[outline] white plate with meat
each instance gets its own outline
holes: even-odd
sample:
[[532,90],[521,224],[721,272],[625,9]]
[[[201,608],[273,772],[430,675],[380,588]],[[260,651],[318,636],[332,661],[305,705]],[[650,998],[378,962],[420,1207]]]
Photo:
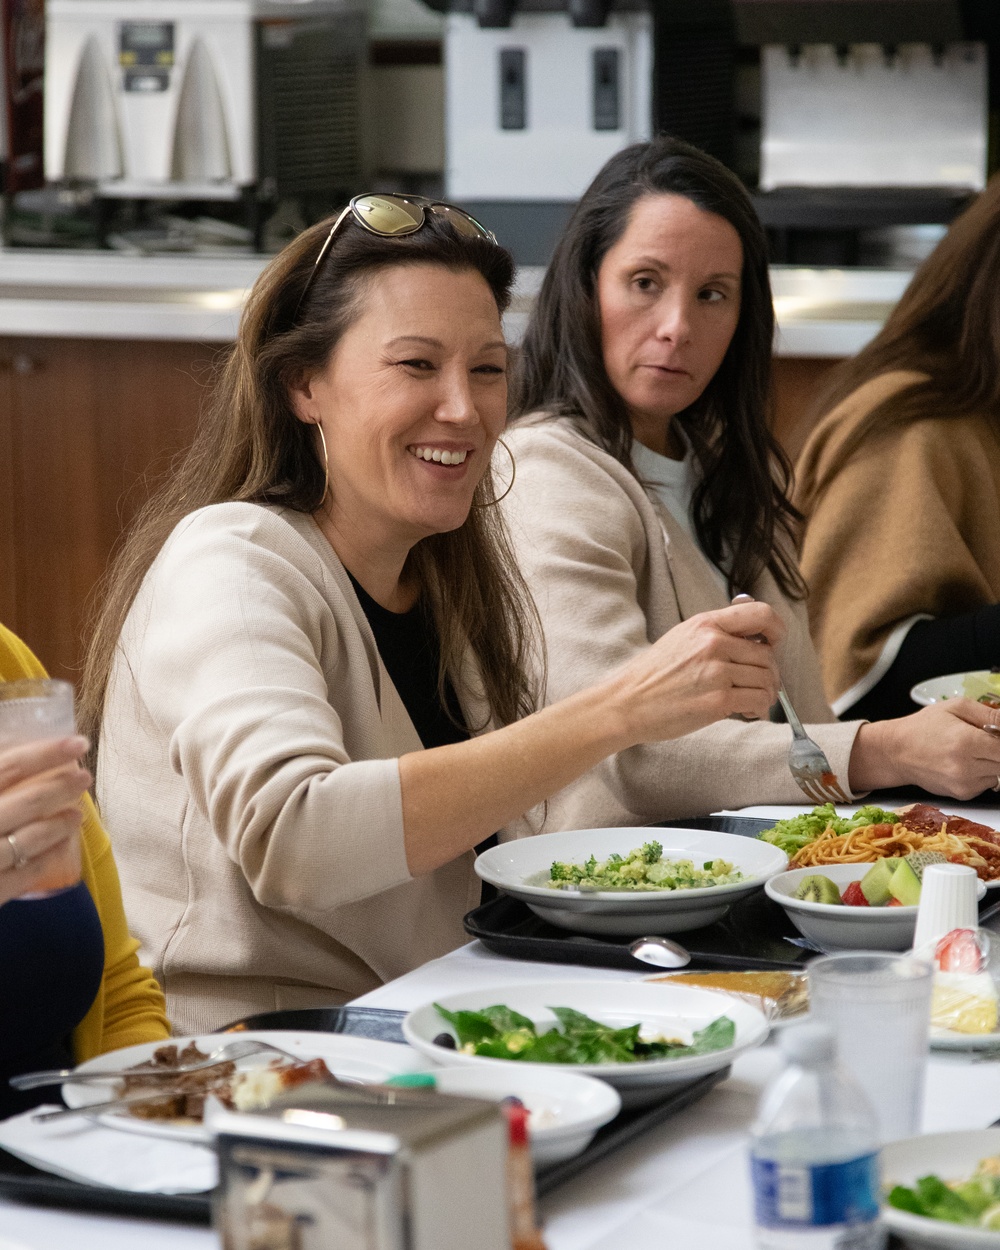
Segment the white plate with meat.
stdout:
[[[297,1057],[303,1064],[320,1058],[332,1074],[342,1079],[364,1083],[380,1083],[396,1075],[427,1071],[427,1061],[408,1046],[346,1035],[311,1032],[270,1031],[247,1031],[232,1035],[212,1034],[174,1040],[169,1043],[146,1043],[110,1052],[79,1065],[80,1072],[118,1071],[151,1061],[156,1052],[173,1045],[179,1052],[193,1042],[205,1055],[233,1040],[257,1040],[269,1043]],[[150,1119],[134,1114],[140,1108],[133,1107],[96,1116],[101,1124],[130,1132],[210,1145],[212,1138],[200,1121],[200,1108],[194,1116],[169,1110]],[[67,1082],[61,1087],[65,1103],[72,1108],[109,1100],[122,1092],[122,1082],[113,1078],[106,1083]],[[276,1063],[290,1067],[293,1061],[263,1053],[238,1061],[236,1069],[237,1084],[252,1073],[256,1076]],[[176,1085],[167,1077],[156,1078],[156,1088],[164,1090],[164,1101]],[[215,1095],[234,1096],[231,1080],[228,1089],[214,1089]]]

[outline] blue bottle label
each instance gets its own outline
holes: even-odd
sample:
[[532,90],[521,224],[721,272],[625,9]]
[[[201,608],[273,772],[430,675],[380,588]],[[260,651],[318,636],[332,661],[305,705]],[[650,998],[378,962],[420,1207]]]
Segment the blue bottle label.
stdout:
[[843,1162],[807,1165],[800,1165],[753,1157],[752,1170],[757,1225],[771,1228],[823,1226],[864,1223],[876,1219],[879,1209],[879,1183],[877,1154],[873,1153]]

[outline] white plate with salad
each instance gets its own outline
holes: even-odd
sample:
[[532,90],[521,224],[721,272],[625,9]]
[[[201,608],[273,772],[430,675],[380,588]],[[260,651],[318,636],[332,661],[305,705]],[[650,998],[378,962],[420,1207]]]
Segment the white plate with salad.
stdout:
[[540,917],[558,927],[585,933],[621,936],[676,933],[709,925],[723,916],[736,901],[762,888],[767,879],[787,867],[787,855],[780,848],[753,838],[706,830],[626,827],[559,832],[505,843],[480,855],[474,864],[480,877],[500,890],[522,900]]
[[1000,673],[987,670],[977,670],[937,677],[915,685],[909,693],[915,703],[925,706],[950,699],[965,697],[978,701],[995,700],[1000,707]]
[[739,1054],[762,1043],[769,1031],[763,1012],[744,1001],[706,989],[644,982],[554,982],[487,988],[446,996],[412,1011],[404,1020],[403,1032],[410,1045],[439,1065],[462,1067],[508,1067],[511,1063],[543,1070],[569,1070],[599,1077],[617,1089],[628,1106],[656,1096],[663,1087],[701,1077],[729,1066]]
[[881,1170],[886,1193],[883,1219],[888,1228],[909,1245],[923,1247],[947,1247],[953,1250],[1000,1250],[1000,1129],[931,1134],[889,1143],[881,1150]]

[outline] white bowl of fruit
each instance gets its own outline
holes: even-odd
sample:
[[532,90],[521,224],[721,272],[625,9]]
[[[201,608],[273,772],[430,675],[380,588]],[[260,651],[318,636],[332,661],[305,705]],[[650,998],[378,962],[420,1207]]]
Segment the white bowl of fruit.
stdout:
[[[824,950],[909,950],[913,942],[923,870],[929,862],[944,862],[944,856],[934,852],[916,852],[904,858],[879,860],[874,863],[856,863],[805,867],[782,872],[764,883],[767,896],[782,906],[799,932]],[[979,898],[985,893],[985,886],[979,881]]]

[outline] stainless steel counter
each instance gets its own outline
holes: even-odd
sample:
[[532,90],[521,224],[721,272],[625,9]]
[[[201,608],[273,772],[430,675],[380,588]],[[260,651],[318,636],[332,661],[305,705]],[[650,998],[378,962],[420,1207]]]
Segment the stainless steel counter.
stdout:
[[[107,252],[40,252],[0,250],[0,334],[53,337],[228,342],[234,338],[245,295],[269,258],[261,256],[217,257],[185,255],[138,258]],[[912,275],[907,271],[807,269],[777,266],[771,270],[778,324],[775,348],[778,356],[835,358],[854,354],[876,334]],[[544,271],[539,268],[523,268],[504,327],[511,341],[520,339]]]

